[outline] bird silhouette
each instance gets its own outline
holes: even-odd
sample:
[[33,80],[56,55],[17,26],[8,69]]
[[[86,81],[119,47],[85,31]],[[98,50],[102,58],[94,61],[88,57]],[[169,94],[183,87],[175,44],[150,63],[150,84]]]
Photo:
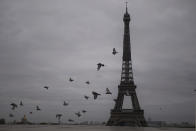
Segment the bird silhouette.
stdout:
[[23,106],[23,104],[21,100],[20,102],[20,106]]
[[86,113],[87,111],[86,110],[82,110],[82,113]]
[[14,117],[14,115],[10,113],[9,116],[10,117]]
[[84,98],[88,100],[89,98],[90,97],[85,95]]
[[82,115],[80,114],[82,113],[78,112],[74,114],[77,115],[79,117]]
[[56,114],[56,118],[62,117],[62,114]]
[[126,96],[130,96],[130,92],[127,90],[125,93]]
[[69,102],[68,104],[65,100],[63,104],[65,106],[69,105]]
[[94,99],[97,99],[98,95],[102,95],[96,92],[92,91],[92,93],[94,97]]
[[99,71],[102,66],[106,66],[104,64],[100,63],[98,63],[97,66],[97,71]]
[[115,55],[118,53],[114,47],[113,50],[112,54]]
[[90,84],[90,82],[88,81],[84,82],[87,84]]
[[108,88],[106,88],[106,94],[112,94]]
[[62,116],[62,114],[56,114],[56,118],[58,119],[58,123],[60,124],[60,120]]
[[70,119],[67,120],[70,122],[74,122],[74,120]]
[[38,111],[42,111],[41,110],[39,106],[36,106],[36,110]]
[[69,81],[71,82],[75,81],[70,77]]
[[47,86],[42,87],[48,90],[50,88]]
[[34,112],[29,112],[29,114],[32,114]]
[[18,107],[18,105],[14,103],[9,104],[12,106],[12,110],[13,110]]

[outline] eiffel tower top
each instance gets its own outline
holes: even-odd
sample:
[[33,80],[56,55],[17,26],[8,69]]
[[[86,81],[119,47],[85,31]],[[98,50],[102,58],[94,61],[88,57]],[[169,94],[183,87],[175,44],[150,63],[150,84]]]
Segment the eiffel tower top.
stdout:
[[124,24],[124,32],[123,47],[123,61],[131,61],[131,55],[130,46],[131,48],[130,43],[130,38],[129,27],[129,23],[131,19],[130,18],[130,14],[129,16],[127,5],[127,1],[126,4],[126,11],[123,18]]

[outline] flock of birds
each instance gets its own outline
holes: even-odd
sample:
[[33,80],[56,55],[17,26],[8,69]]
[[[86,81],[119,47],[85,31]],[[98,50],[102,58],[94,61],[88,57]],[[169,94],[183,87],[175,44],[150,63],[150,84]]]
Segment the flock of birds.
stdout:
[[[92,94],[95,101],[101,94],[98,93],[94,91],[92,91]],[[80,111],[75,113],[75,114],[77,117],[81,117],[83,112],[84,115],[87,111],[86,110],[82,110],[80,113]],[[14,110],[19,107],[18,106],[16,103],[12,102],[10,105],[12,110]],[[97,70],[98,72],[101,68],[102,67],[106,66],[102,63],[98,63],[97,66]],[[57,117],[60,124],[60,120],[62,116],[62,114],[56,114],[56,119]],[[107,88],[106,89],[106,94],[110,94],[111,96],[112,92]],[[114,55],[116,55],[118,53],[114,47],[112,53]],[[41,111],[41,107],[40,109],[39,105],[36,105],[36,111]],[[63,104],[63,106],[68,106],[69,104],[68,102],[64,101]],[[84,96],[84,97],[87,101],[90,97],[86,95],[84,95]],[[20,101],[19,106],[21,106],[21,107],[25,105],[22,103],[24,102]],[[49,90],[49,86],[44,86],[43,88],[47,90]],[[73,82],[74,80],[74,79],[70,77],[69,80],[69,82]],[[9,117],[13,117],[15,116],[11,113],[10,112]],[[69,122],[74,122],[74,120],[72,119],[68,119]],[[90,81],[86,81],[85,83],[89,85],[90,83]],[[32,110],[30,113],[29,111],[29,114],[33,114]],[[116,99],[113,100],[116,101]]]

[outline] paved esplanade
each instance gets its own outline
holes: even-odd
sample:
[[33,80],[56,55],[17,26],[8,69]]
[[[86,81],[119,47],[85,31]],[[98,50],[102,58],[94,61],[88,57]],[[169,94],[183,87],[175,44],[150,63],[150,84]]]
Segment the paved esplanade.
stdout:
[[172,131],[194,131],[194,128],[165,128],[167,127],[160,128],[142,127],[139,128],[135,127],[117,127],[111,126],[113,127],[107,126],[93,126],[75,125],[41,125],[0,125],[0,131],[159,131],[163,130]]

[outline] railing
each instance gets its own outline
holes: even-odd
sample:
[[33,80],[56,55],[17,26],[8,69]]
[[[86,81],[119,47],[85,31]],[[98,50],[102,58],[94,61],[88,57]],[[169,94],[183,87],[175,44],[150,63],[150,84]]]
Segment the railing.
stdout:
[[143,112],[143,110],[140,110],[128,109],[116,110],[112,109],[111,112],[118,112],[116,113],[121,112]]

